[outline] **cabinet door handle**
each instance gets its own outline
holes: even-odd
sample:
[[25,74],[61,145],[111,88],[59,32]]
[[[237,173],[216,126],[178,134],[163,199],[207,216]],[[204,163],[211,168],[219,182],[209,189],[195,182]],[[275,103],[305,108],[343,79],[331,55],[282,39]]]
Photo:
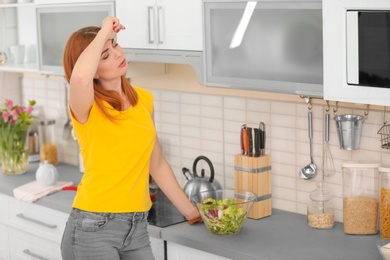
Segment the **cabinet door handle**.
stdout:
[[164,15],[163,8],[162,6],[158,6],[157,9],[157,18],[158,36],[158,44],[163,44],[164,42],[163,38],[164,32]]
[[23,250],[23,253],[32,257],[37,258],[35,259],[46,260],[51,260],[49,259],[44,257],[32,252],[28,249],[24,249],[26,250]]
[[44,226],[52,229],[57,228],[57,225],[54,225],[48,224],[38,220],[25,216],[21,213],[19,214],[16,215],[16,216],[24,220],[28,221]]
[[154,8],[153,6],[149,6],[147,7],[148,19],[148,40],[149,44],[153,44],[155,43],[154,39],[155,33],[155,21]]

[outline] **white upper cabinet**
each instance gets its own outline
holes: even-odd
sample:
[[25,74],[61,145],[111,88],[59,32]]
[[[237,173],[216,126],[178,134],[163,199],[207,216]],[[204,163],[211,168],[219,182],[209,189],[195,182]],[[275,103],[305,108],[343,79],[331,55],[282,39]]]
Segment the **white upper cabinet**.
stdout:
[[203,50],[202,27],[201,0],[116,0],[116,15],[127,29],[118,34],[118,43],[124,48],[156,49],[169,50],[188,50],[199,51]]

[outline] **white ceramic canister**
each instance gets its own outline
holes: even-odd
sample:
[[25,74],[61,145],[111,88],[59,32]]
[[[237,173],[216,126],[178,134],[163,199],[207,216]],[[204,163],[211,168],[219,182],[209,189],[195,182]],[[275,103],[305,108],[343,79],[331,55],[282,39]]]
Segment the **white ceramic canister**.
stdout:
[[43,186],[51,186],[57,183],[58,179],[58,172],[55,166],[51,164],[47,161],[44,161],[42,164],[41,162],[36,172],[36,179],[39,184]]

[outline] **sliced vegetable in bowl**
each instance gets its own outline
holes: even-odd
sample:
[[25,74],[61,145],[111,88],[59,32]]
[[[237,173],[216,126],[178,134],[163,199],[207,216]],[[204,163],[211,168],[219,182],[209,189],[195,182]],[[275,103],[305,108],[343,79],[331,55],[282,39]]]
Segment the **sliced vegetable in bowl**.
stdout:
[[205,224],[209,231],[215,234],[223,235],[228,234],[235,234],[239,232],[257,196],[252,192],[240,190],[217,190],[215,191],[206,191],[195,194],[191,197],[192,202],[196,205]]

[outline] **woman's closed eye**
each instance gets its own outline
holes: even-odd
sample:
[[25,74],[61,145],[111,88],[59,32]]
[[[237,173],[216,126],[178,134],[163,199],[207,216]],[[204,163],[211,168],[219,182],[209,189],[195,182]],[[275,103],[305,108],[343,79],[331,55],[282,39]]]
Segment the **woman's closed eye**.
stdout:
[[[106,60],[109,56],[109,49],[105,49],[107,50],[104,50],[101,56],[103,60]],[[119,45],[116,41],[112,40],[112,48],[115,48]]]

